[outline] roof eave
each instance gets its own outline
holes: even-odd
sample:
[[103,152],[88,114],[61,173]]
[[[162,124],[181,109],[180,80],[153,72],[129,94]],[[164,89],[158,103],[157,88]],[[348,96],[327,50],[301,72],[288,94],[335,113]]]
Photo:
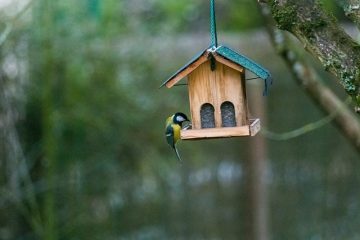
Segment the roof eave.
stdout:
[[207,49],[194,56],[190,61],[181,68],[165,81],[164,81],[160,87],[167,86],[165,87],[170,88],[189,74],[193,71],[199,66],[203,63],[208,60],[209,53],[208,49]]

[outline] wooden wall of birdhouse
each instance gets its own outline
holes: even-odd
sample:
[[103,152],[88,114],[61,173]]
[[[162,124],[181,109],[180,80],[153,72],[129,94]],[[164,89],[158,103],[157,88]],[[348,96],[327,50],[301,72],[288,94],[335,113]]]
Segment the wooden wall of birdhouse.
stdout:
[[192,72],[188,76],[188,84],[190,108],[192,123],[192,129],[216,128],[227,127],[233,127],[249,125],[245,85],[245,76],[243,68],[233,69],[219,62],[215,62],[215,68],[211,70],[211,61],[206,61],[199,66]]

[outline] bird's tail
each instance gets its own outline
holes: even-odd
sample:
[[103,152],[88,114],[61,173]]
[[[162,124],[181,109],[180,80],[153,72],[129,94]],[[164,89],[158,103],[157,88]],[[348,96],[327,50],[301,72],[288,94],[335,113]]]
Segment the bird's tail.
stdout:
[[178,151],[176,147],[177,146],[174,146],[174,150],[178,159],[181,164],[182,162],[182,160]]

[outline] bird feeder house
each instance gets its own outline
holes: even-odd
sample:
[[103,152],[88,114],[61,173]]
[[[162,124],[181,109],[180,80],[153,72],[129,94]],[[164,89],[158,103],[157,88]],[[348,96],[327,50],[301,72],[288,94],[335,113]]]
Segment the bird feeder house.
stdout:
[[225,46],[218,46],[217,42],[214,0],[210,0],[211,24],[211,46],[196,56],[176,72],[160,86],[171,88],[184,78],[187,78],[191,118],[191,129],[181,130],[181,139],[185,140],[190,139],[217,138],[225,137],[252,136],[256,135],[260,129],[260,119],[250,119],[249,116],[245,81],[246,71],[250,71],[258,77],[264,80],[265,84],[264,95],[267,95],[268,87],[271,82],[271,76],[269,72],[258,64],[245,56],[240,54]]

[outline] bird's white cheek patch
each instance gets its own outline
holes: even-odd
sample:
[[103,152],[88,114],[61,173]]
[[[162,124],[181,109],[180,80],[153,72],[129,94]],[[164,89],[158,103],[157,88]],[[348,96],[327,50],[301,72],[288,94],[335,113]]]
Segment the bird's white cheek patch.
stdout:
[[177,116],[176,119],[178,122],[182,122],[186,120],[181,116]]

